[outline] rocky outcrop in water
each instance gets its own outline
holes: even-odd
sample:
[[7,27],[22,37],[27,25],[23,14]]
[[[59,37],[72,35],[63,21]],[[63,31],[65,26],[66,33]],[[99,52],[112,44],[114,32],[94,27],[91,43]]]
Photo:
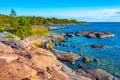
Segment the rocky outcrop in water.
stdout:
[[75,35],[78,36],[83,36],[89,38],[105,38],[115,36],[115,35],[109,32],[96,32],[88,30],[86,31],[80,31],[75,33],[71,33],[70,31],[70,33],[66,33],[66,36],[69,37],[74,37]]
[[93,48],[104,48],[106,46],[98,45],[100,44],[95,44],[90,46]]
[[56,56],[56,57],[58,60],[66,62],[73,62],[78,59],[80,58],[80,56],[71,52],[65,52],[55,51],[55,50],[51,52]]
[[55,30],[64,29],[66,27],[58,27],[50,26],[45,27],[49,29],[47,30]]

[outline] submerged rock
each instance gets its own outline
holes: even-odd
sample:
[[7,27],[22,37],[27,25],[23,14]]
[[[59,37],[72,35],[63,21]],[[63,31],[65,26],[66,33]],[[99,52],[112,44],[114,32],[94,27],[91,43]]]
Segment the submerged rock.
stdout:
[[83,58],[82,62],[87,63],[91,62],[91,59],[87,57],[83,57]]
[[69,37],[73,37],[76,36],[72,33],[67,33],[66,36]]
[[99,62],[99,59],[96,58],[92,61]]
[[106,47],[98,44],[94,44],[96,45],[91,45],[91,47],[96,48],[102,48]]

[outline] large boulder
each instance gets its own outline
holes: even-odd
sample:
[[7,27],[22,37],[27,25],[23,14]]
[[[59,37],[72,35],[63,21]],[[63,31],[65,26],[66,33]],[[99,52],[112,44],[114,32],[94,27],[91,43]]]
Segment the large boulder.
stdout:
[[63,72],[69,76],[72,80],[92,80],[94,79],[89,76],[86,76],[79,74],[75,71],[74,71],[70,68],[63,64],[62,72]]
[[87,71],[89,74],[96,78],[96,80],[114,80],[114,77],[112,75],[101,69],[95,69]]
[[103,38],[115,36],[115,35],[109,32],[99,32],[97,33],[98,37],[99,38]]
[[88,30],[84,31],[76,32],[76,36],[84,36],[90,34],[88,33],[92,33],[92,31]]
[[90,33],[87,35],[85,35],[85,37],[92,38],[97,38],[96,34],[94,33]]
[[71,52],[70,53],[57,51],[52,51],[52,52],[56,57],[58,60],[66,62],[73,62],[78,59],[80,58],[80,56]]

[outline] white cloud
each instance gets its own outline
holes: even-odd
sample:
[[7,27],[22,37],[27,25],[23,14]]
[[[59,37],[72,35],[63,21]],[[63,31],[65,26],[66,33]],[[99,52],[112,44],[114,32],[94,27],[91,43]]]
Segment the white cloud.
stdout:
[[[85,8],[81,9],[75,9],[71,8],[73,9],[48,9],[44,10],[38,9],[31,9],[33,10],[29,9],[31,10],[27,9],[28,10],[24,9],[17,9],[18,15],[32,15],[39,16],[52,17],[67,18],[72,18],[72,19],[74,18],[79,20],[88,21],[93,21],[91,22],[96,21],[102,21],[100,22],[105,21],[115,21],[113,22],[118,21],[120,22],[120,9],[83,9]],[[6,12],[9,13],[10,11],[7,12],[7,10],[5,10],[3,11]]]
[[[120,21],[120,14],[118,14],[120,11],[120,9],[102,9],[100,10],[86,10],[77,12],[76,10],[76,12],[72,12],[72,14],[64,15],[64,17],[67,16],[65,17],[70,17],[70,16],[76,18],[80,20],[81,17],[82,19],[85,18],[84,21],[86,18],[86,21],[112,21],[113,22]],[[72,15],[73,16],[71,16],[71,15]]]

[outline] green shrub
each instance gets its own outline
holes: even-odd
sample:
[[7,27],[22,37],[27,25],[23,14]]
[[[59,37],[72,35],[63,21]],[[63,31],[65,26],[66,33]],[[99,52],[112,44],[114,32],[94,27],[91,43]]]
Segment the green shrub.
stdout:
[[36,40],[36,42],[35,40],[32,44],[38,47],[41,47],[42,46],[42,42]]
[[11,28],[13,29],[11,29],[13,33],[14,34],[20,38],[22,39],[31,35],[32,29],[31,25],[30,24],[25,17],[20,17],[19,19],[15,19],[15,18],[12,20],[16,20],[11,23]]
[[48,36],[49,34],[48,29],[44,27],[40,27],[42,28],[33,28],[32,31],[32,35],[35,36]]
[[15,37],[11,34],[9,33],[5,35],[5,38],[13,38]]
[[3,23],[4,22],[0,21],[0,32],[3,32],[5,29],[3,25]]

